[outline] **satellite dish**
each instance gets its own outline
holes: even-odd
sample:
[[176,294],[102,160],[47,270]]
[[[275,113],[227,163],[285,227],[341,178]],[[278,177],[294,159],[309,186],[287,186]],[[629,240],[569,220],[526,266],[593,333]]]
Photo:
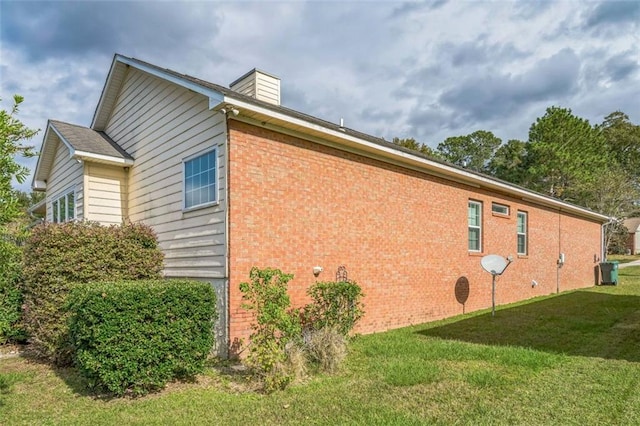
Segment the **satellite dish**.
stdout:
[[510,256],[506,259],[499,255],[492,254],[484,256],[481,260],[481,265],[485,271],[491,273],[492,277],[492,316],[495,316],[495,298],[496,276],[501,275],[513,260],[512,256]]
[[485,256],[481,259],[481,265],[485,271],[489,272],[493,275],[501,275],[504,271],[510,262],[509,263],[506,259],[499,255],[492,254]]

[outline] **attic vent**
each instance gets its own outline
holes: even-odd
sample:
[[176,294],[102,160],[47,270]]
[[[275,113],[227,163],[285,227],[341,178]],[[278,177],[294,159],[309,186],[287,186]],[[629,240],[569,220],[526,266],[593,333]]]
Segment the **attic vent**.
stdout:
[[271,104],[280,105],[280,78],[254,68],[244,75],[230,84],[230,89],[237,92]]

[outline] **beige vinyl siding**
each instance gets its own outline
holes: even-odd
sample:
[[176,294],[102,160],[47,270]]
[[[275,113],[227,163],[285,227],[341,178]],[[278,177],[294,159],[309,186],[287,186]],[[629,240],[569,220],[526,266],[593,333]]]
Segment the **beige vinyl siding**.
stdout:
[[[225,157],[226,130],[224,116],[209,110],[206,97],[134,69],[130,67],[105,132],[136,160],[128,175],[128,207],[129,219],[134,222],[141,221],[151,226],[157,234],[162,249],[165,255],[165,275],[171,277],[224,278],[226,266],[225,210],[226,206]],[[183,159],[217,147],[218,205],[183,212]]]
[[125,168],[105,165],[95,163],[91,164],[87,163],[85,168],[85,172],[87,176],[87,207],[86,218],[90,220],[99,222],[104,225],[119,224],[127,217],[127,182]]
[[231,85],[231,89],[239,93],[259,99],[276,105],[280,105],[280,80],[276,77],[264,73],[258,70],[253,71]]
[[258,73],[256,77],[256,98],[278,105],[280,104],[280,81],[264,74]]
[[58,140],[55,157],[51,171],[48,177],[48,181],[46,193],[47,205],[46,221],[53,222],[52,206],[52,202],[64,194],[70,191],[75,191],[75,218],[81,221],[84,217],[83,206],[84,193],[83,188],[83,165],[74,159],[70,158],[70,152],[65,144]]

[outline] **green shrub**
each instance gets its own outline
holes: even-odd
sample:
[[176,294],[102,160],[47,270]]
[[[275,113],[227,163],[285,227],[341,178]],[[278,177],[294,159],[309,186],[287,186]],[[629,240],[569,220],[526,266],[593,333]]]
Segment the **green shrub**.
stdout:
[[216,298],[212,286],[205,282],[175,280],[149,281],[109,282],[75,286],[68,297],[69,323],[69,336],[74,349],[74,362],[91,387],[103,389],[116,395],[122,395],[128,392],[138,395],[162,388],[169,380],[190,378],[203,371],[205,362],[214,344],[213,326],[216,316]]
[[158,247],[155,235],[149,227],[141,224],[127,224],[105,227],[89,222],[71,222],[62,224],[45,224],[35,227],[26,242],[23,261],[24,321],[35,353],[59,365],[69,364],[71,351],[67,339],[67,315],[62,309],[69,291],[78,283],[113,280],[155,279],[160,277],[162,266],[162,254]]
[[294,275],[284,273],[278,269],[267,268],[261,269],[255,267],[250,270],[250,282],[244,282],[240,284],[240,289],[243,294],[243,307],[253,312],[255,316],[255,321],[252,325],[250,352],[247,358],[247,363],[263,378],[265,391],[269,392],[286,387],[295,377],[287,366],[287,357],[286,352],[287,346],[301,339],[301,325],[299,312],[291,308],[290,298],[287,294],[287,283],[292,279]]
[[11,241],[5,238],[3,233],[0,233],[0,343],[1,345],[9,341],[23,341],[26,337],[25,332],[20,323],[21,317],[21,308],[23,301],[22,293],[19,288],[20,272],[21,249]]
[[240,283],[240,289],[243,294],[244,308],[253,312],[256,320],[252,325],[250,352],[246,361],[262,378],[267,392],[283,388],[297,378],[306,375],[308,361],[313,362],[323,372],[335,372],[347,354],[347,337],[357,322],[364,314],[362,302],[363,295],[360,287],[354,282],[319,282],[310,287],[307,291],[313,302],[305,307],[302,312],[296,309],[292,309],[287,291],[287,284],[294,276],[290,274],[285,274],[278,269],[261,269],[254,267],[250,273],[250,282]]
[[328,328],[335,330],[345,336],[349,334],[357,322],[364,314],[362,301],[363,295],[360,287],[354,281],[344,281],[340,282],[318,282],[308,288],[307,292],[312,299],[312,303],[306,306],[304,310],[304,319],[305,327],[309,329],[316,330]]

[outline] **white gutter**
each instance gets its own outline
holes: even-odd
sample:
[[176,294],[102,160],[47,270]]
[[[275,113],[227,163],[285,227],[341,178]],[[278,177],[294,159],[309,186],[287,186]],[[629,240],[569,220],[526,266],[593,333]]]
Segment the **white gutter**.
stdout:
[[131,166],[135,163],[133,159],[125,158],[114,157],[106,155],[74,150],[72,153],[71,158],[84,161],[89,161],[93,160],[99,162],[117,166]]
[[[392,159],[404,164],[417,164],[421,170],[431,174],[435,174],[444,178],[478,187],[501,191],[509,194],[524,201],[555,208],[561,211],[575,214],[603,222],[611,219],[607,216],[593,212],[587,209],[558,200],[479,175],[444,164],[439,163],[389,147],[383,146],[354,136],[341,131],[331,129],[294,117],[228,96],[224,96],[224,102],[232,105],[238,109],[248,111],[268,117],[268,122],[272,120],[282,126],[291,125],[308,130],[317,132],[332,138],[336,138],[348,142],[349,146],[353,146],[370,153],[374,153],[385,158]],[[224,104],[219,104],[215,107],[220,107]]]

